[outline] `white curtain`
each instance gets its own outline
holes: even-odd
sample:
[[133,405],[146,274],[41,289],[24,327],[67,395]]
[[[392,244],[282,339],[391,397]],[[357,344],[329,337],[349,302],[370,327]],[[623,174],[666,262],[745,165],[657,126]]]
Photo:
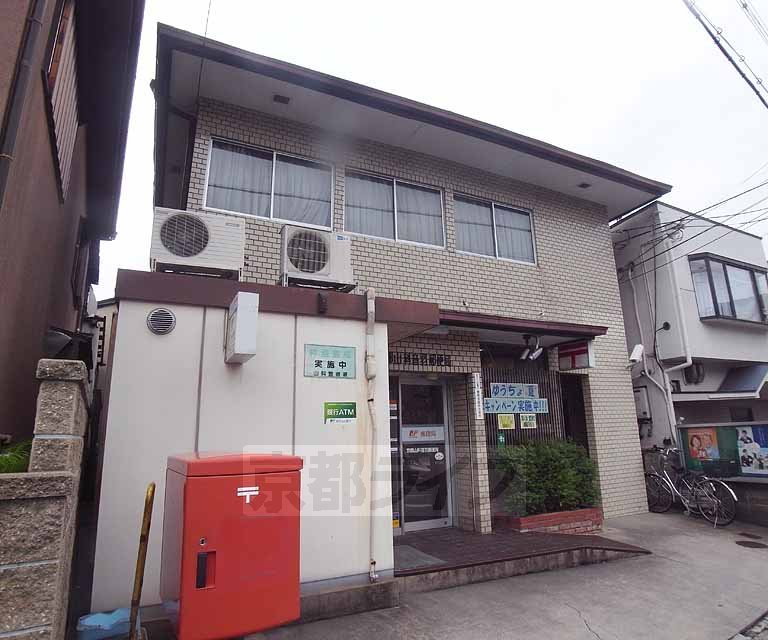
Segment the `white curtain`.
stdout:
[[345,181],[345,230],[371,236],[394,239],[394,207],[393,184],[392,180],[386,180],[348,172]]
[[331,171],[330,167],[294,158],[278,155],[275,170],[274,218],[327,227],[331,227]]
[[209,172],[206,205],[209,207],[261,216],[269,216],[272,178],[272,154],[238,146],[214,140]]
[[514,259],[533,263],[534,257],[530,217],[527,213],[520,212],[495,205],[495,218],[499,257]]
[[438,191],[396,182],[397,221],[398,239],[407,240],[434,245],[443,246],[443,230],[441,200],[441,195]]
[[456,235],[457,250],[480,254],[495,256],[492,214],[491,205],[455,197],[454,202],[454,214]]

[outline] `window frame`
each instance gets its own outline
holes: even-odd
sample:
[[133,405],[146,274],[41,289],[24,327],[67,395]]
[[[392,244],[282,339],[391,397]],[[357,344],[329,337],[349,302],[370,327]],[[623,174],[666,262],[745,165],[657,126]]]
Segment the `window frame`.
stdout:
[[[494,255],[485,254],[467,251],[456,248],[456,252],[460,254],[497,260],[518,264],[530,266],[538,266],[537,258],[536,237],[533,210],[518,206],[509,205],[504,203],[478,197],[459,192],[454,192],[453,198],[454,202],[454,222],[455,224],[455,205],[457,198],[488,206],[491,208],[491,218],[493,233]],[[529,261],[513,258],[504,257],[499,255],[498,238],[496,216],[496,206],[518,213],[527,215],[530,223],[530,229],[532,246],[533,260]],[[458,238],[458,229],[454,223],[456,239]],[[458,242],[456,244],[458,248]]]
[[[689,270],[693,261],[703,261],[705,265],[710,294],[713,304],[714,314],[708,315],[702,315],[697,303],[697,309],[700,320],[725,320],[764,326],[768,325],[768,309],[761,296],[757,283],[757,274],[763,274],[764,277],[768,277],[768,269],[739,261],[708,253],[689,254]],[[763,319],[758,321],[737,317],[736,312],[736,306],[732,290],[728,269],[729,265],[749,272],[753,291],[760,313]],[[720,310],[721,305],[716,292],[711,265],[712,261],[722,265],[728,297],[727,301],[733,311],[733,315],[722,314]],[[695,296],[695,283],[692,278],[693,287]]]
[[[208,142],[208,150],[202,204],[202,210],[212,212],[244,217],[252,219],[267,220],[282,224],[327,231],[333,231],[334,214],[335,174],[335,167],[332,163],[296,154],[280,151],[262,146],[246,143],[220,136],[211,136]],[[265,216],[208,206],[207,199],[214,142],[219,142],[243,148],[271,154],[272,158],[269,215]],[[275,183],[275,175],[278,156],[292,158],[330,168],[330,224],[326,226],[300,222],[274,217]]]
[[[363,170],[348,166],[344,171],[344,192],[342,222],[343,232],[357,237],[368,238],[388,242],[393,242],[434,249],[447,249],[447,240],[445,206],[445,193],[443,189],[434,186]],[[350,173],[369,177],[384,181],[391,182],[393,193],[394,238],[372,235],[347,229],[346,180]],[[439,197],[440,202],[442,237],[442,244],[432,244],[400,238],[398,233],[397,184],[398,183],[436,192]]]

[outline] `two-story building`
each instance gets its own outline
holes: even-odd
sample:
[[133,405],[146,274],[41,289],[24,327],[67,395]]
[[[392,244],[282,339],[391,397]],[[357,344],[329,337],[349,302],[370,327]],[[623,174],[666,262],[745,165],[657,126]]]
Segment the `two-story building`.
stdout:
[[[334,446],[362,447],[370,424],[366,413],[358,409],[357,428],[330,428],[322,418],[321,400],[345,400],[343,384],[363,392],[338,375],[340,353],[307,359],[314,342],[357,349],[357,382],[366,368],[365,298],[375,292],[377,414],[385,432],[378,444],[387,455],[385,502],[377,506],[378,571],[392,571],[392,532],[447,526],[490,532],[494,507],[493,458],[499,445],[571,437],[587,446],[598,467],[603,508],[607,517],[646,511],[647,505],[609,221],[667,193],[671,187],[596,160],[475,120],[297,66],[263,57],[161,25],[158,34],[156,94],[155,215],[151,274],[121,273],[116,292],[119,308],[113,354],[94,586],[94,608],[117,605],[131,571],[126,528],[135,520],[145,482],[157,479],[161,499],[165,457],[182,449],[276,450],[301,454],[332,437]],[[302,523],[302,581],[367,573],[368,509],[362,519],[337,519],[322,528],[309,516]],[[225,308],[236,291],[259,293],[264,316],[262,357],[227,371],[221,355]],[[513,383],[527,395],[502,423],[484,402],[492,382]],[[340,271],[348,294],[282,284],[315,284],[329,253],[348,263]],[[151,541],[145,602],[158,602],[159,526]],[[162,337],[151,332],[159,316],[174,331]],[[323,369],[313,381],[311,366]]]
[[764,388],[768,367],[768,287],[766,258],[760,237],[749,232],[749,225],[732,226],[658,202],[645,207],[613,227],[613,238],[628,348],[642,343],[645,353],[632,369],[639,431],[644,448],[672,441],[680,444],[692,465],[714,463],[725,465],[717,471],[734,476],[768,474],[767,446],[768,393]]

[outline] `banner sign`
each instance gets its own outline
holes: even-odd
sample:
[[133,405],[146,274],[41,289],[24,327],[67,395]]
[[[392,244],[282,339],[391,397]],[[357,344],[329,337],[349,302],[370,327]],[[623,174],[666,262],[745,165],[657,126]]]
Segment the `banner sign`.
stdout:
[[538,384],[525,383],[502,383],[494,382],[490,384],[490,393],[491,397],[524,398],[539,398]]
[[558,348],[559,370],[566,371],[575,369],[590,368],[595,366],[594,343],[591,339],[582,341],[559,345]]
[[549,414],[548,400],[545,398],[517,399],[497,397],[484,398],[484,412],[493,414],[526,413],[545,414]]

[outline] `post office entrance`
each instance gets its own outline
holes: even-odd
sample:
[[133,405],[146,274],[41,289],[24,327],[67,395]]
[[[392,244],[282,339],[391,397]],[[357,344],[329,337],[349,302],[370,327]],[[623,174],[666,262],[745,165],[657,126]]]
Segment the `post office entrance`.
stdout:
[[437,527],[452,526],[451,448],[448,416],[447,387],[444,381],[421,378],[401,377],[390,379],[390,436],[392,463],[393,526],[396,531],[405,532]]

